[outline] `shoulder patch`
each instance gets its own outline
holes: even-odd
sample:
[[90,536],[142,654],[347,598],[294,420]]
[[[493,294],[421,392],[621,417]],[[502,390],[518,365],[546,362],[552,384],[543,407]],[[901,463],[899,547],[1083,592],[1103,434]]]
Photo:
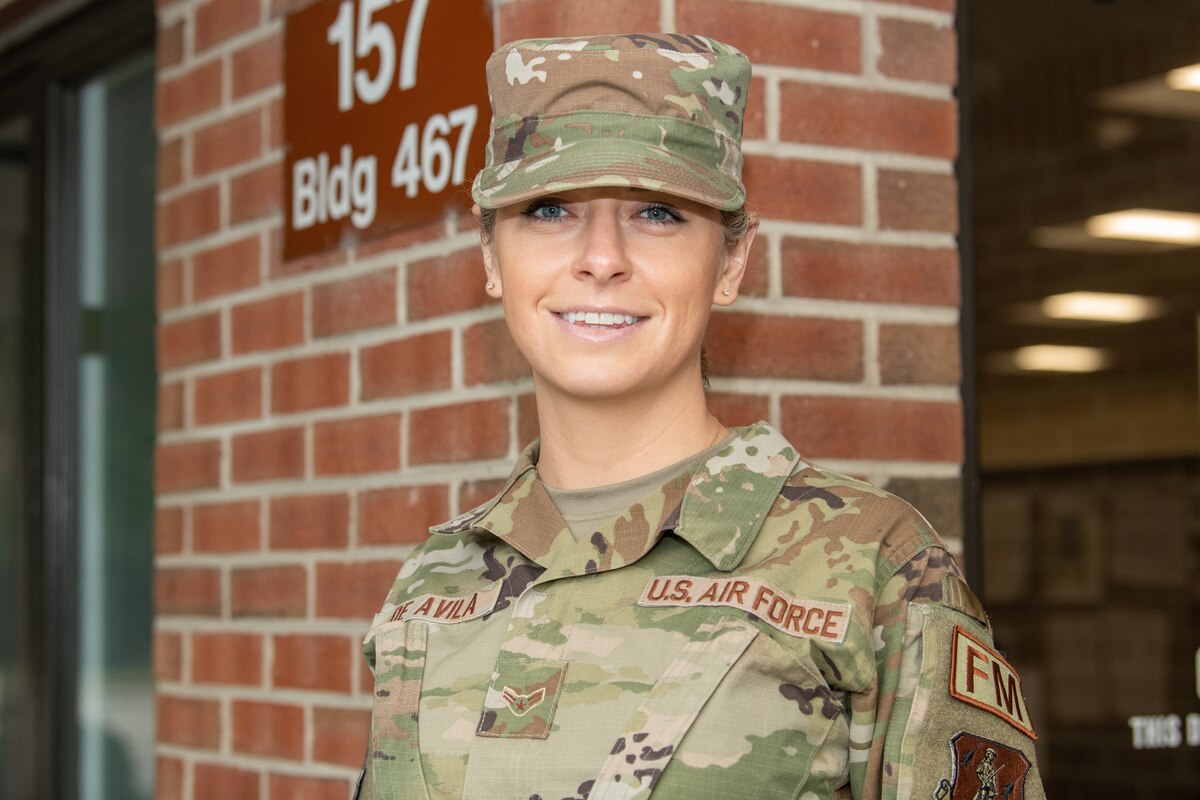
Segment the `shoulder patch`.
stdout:
[[977,639],[961,627],[955,626],[953,634],[949,692],[954,698],[993,714],[1032,739],[1037,739],[1016,672],[994,649]]
[[489,586],[466,595],[455,596],[426,594],[408,600],[396,607],[389,618],[391,622],[396,622],[414,619],[440,623],[457,623],[475,619],[491,612],[499,598],[502,582],[497,582]]
[[990,622],[981,602],[969,587],[964,580],[952,573],[948,573],[942,578],[943,605],[973,618],[990,630]]
[[766,622],[785,634],[802,638],[814,638],[841,644],[847,634],[852,608],[849,604],[798,599],[776,589],[760,579],[731,577],[712,579],[688,576],[657,576],[649,581],[637,603],[641,606],[722,606],[743,610]]
[[1024,790],[1026,777],[1031,768],[1030,760],[1020,751],[991,740],[965,732],[959,732],[952,737],[950,742],[953,756],[952,778],[941,780],[934,794],[934,800],[972,800],[1000,798],[1007,800],[1025,800]]

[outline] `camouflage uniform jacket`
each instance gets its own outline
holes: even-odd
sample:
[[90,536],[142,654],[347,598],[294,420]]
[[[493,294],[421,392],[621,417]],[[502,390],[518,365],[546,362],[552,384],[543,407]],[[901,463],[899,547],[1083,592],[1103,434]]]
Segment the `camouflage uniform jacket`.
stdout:
[[441,527],[407,560],[367,638],[364,650],[375,674],[375,705],[360,798],[476,798],[490,800],[764,798],[904,798],[970,800],[981,787],[976,768],[985,755],[997,766],[1001,798],[1044,798],[1032,751],[1032,730],[1016,678],[992,648],[988,621],[938,537],[910,506],[877,488],[805,463],[777,431],[761,422],[748,428],[698,470],[669,482],[583,541],[575,540],[535,474],[536,444],[525,451],[500,495]]

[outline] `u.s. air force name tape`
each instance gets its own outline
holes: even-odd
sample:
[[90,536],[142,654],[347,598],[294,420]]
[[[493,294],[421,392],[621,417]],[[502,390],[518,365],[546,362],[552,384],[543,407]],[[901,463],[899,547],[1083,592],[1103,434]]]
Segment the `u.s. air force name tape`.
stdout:
[[391,623],[415,619],[441,623],[458,623],[478,618],[490,612],[497,603],[502,583],[498,582],[466,595],[439,595],[429,594],[418,596],[399,605],[390,616]]
[[774,588],[760,579],[731,577],[712,579],[688,576],[658,576],[649,581],[637,603],[641,606],[722,606],[736,608],[750,613],[786,634],[803,638],[814,638],[839,643],[843,641],[848,630],[851,605],[798,599]]
[[990,647],[977,639],[961,627],[955,626],[953,635],[952,662],[950,673],[950,694],[956,699],[992,713],[1032,739],[1037,739],[1021,688],[1019,676],[1006,661]]

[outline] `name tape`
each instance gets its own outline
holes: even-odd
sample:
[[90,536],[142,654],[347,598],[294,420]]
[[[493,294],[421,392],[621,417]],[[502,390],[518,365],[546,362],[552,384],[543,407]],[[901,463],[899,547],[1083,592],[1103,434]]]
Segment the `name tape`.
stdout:
[[651,579],[637,603],[642,606],[720,606],[736,608],[751,613],[785,634],[803,638],[813,638],[838,643],[843,641],[848,631],[851,605],[797,599],[772,587],[761,579],[747,578],[706,578],[686,576],[661,576]]
[[992,713],[1032,739],[1037,739],[1016,672],[998,653],[960,627],[956,626],[953,633],[952,662],[950,676],[950,694],[956,699]]
[[498,601],[502,583],[498,582],[467,595],[450,596],[429,594],[418,596],[399,605],[392,613],[389,621],[396,622],[415,619],[441,623],[457,623],[475,619],[490,613]]

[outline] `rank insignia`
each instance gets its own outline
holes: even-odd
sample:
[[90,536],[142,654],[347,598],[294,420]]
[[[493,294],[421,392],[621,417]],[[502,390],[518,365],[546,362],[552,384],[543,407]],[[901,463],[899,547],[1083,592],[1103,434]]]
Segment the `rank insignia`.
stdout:
[[519,717],[524,716],[541,702],[545,697],[546,691],[545,687],[541,687],[529,694],[519,694],[509,687],[505,686],[500,697],[513,714]]
[[952,737],[953,773],[951,780],[941,779],[932,796],[932,800],[1024,800],[1025,779],[1031,767],[1030,761],[1018,750],[966,732],[959,732]]

